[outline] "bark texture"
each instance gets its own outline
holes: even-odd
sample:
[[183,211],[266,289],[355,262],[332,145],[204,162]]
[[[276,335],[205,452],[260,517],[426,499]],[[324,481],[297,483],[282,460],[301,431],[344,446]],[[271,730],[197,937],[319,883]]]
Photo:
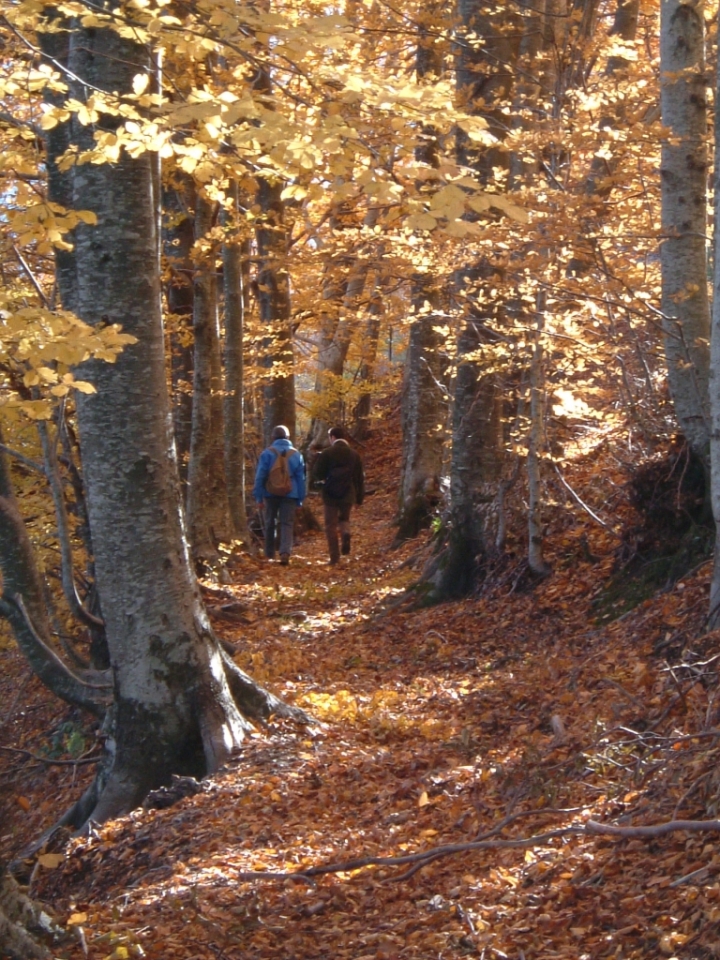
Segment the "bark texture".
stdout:
[[192,251],[194,240],[194,186],[188,177],[182,176],[177,184],[169,186],[164,192],[163,207],[167,213],[164,231],[165,267],[168,275],[166,297],[169,312],[172,316],[169,321],[169,343],[171,354],[171,374],[173,397],[173,423],[180,475],[184,491],[186,487],[192,430],[193,332],[194,293]]
[[[709,398],[711,413],[710,461],[711,487],[711,504],[716,527],[714,562],[709,604],[708,627],[711,631],[720,627],[720,110],[716,110],[714,128],[715,154],[714,185],[714,244],[711,360],[709,375]],[[717,68],[715,98],[716,104],[720,95],[720,59]],[[717,18],[720,27],[720,11]]]
[[262,223],[257,229],[258,273],[258,300],[261,325],[266,332],[264,343],[265,352],[264,363],[269,371],[264,389],[263,429],[264,441],[269,444],[272,428],[280,423],[287,426],[292,439],[296,433],[294,363],[290,313],[291,307],[289,281],[286,258],[287,239],[284,218],[281,182],[261,179],[258,190],[258,201],[262,214]]
[[[429,272],[418,272],[412,279],[412,301],[417,319],[411,323],[403,378],[402,419],[403,452],[396,543],[416,536],[420,530],[427,527],[440,501],[441,479],[447,430],[447,358],[442,351],[443,339],[437,329],[445,324],[434,312],[439,310],[441,299],[440,293]],[[432,34],[432,27],[420,23],[416,56],[416,71],[418,80],[433,80],[440,76],[442,69],[442,53]],[[422,143],[416,150],[416,161],[435,169],[439,162],[439,148],[437,130],[426,126]],[[433,3],[428,15],[439,15],[438,3]]]
[[[437,554],[425,569],[418,591],[424,602],[435,602],[467,594],[474,588],[494,542],[497,525],[497,504],[504,459],[501,411],[502,394],[497,374],[493,372],[492,345],[496,337],[492,327],[503,322],[503,306],[487,294],[497,272],[496,264],[484,259],[456,272],[453,285],[459,324],[455,381],[450,472],[450,506],[441,531]],[[463,22],[459,35],[456,75],[459,94],[469,111],[486,118],[490,131],[502,141],[507,124],[502,102],[512,95],[515,63],[522,35],[522,25],[515,12],[488,7],[479,0],[459,0],[458,9]],[[507,152],[496,147],[478,148],[461,132],[457,139],[458,161],[473,169],[481,186],[492,182],[494,167],[508,166]],[[483,312],[476,307],[475,301],[488,304]],[[483,38],[482,45],[472,42],[475,35]],[[476,299],[470,291],[487,291]]]
[[231,185],[230,193],[233,203],[232,212],[224,217],[227,235],[222,249],[224,294],[224,360],[225,382],[224,411],[225,445],[225,467],[230,515],[234,533],[252,550],[252,539],[248,527],[245,490],[245,429],[244,406],[244,326],[248,305],[250,244],[247,238],[239,235],[237,220],[239,208],[237,183]]
[[[185,535],[167,389],[161,312],[155,158],[145,155],[133,160],[124,153],[116,164],[86,164],[74,168],[74,203],[97,214],[97,224],[77,230],[77,314],[89,324],[117,323],[138,339],[112,365],[94,361],[83,365],[83,377],[92,381],[98,392],[78,399],[78,415],[88,511],[93,537],[97,577],[113,671],[114,701],[105,722],[107,755],[97,780],[62,822],[78,828],[88,817],[100,822],[136,807],[149,790],[168,782],[173,773],[201,776],[216,769],[242,740],[249,725],[236,702],[240,696],[249,716],[268,715],[277,701],[238,672],[212,634],[195,579]],[[90,86],[118,92],[131,90],[133,76],[152,67],[143,48],[106,30],[77,31],[72,70]]]
[[705,94],[704,27],[704,0],[663,0],[661,7],[661,102],[662,122],[672,135],[662,145],[661,170],[663,242],[661,248],[663,328],[670,386],[679,427],[694,451],[704,458],[708,455],[709,433],[708,393],[710,318],[707,282],[707,260],[706,253],[707,107]]
[[22,893],[18,885],[9,874],[5,873],[0,865],[0,950],[2,957],[8,960],[50,960],[52,954],[42,940],[47,939],[54,926],[49,916],[40,905],[31,900]]
[[231,539],[231,530],[224,464],[224,439],[221,360],[218,313],[218,287],[214,245],[209,242],[208,236],[213,225],[215,206],[198,191],[195,202],[195,262],[193,306],[194,359],[192,425],[188,472],[187,521],[192,557],[197,562],[212,562],[218,558],[218,543]]
[[[442,353],[443,337],[437,331],[441,319],[432,313],[428,313],[411,324],[405,364],[402,403],[402,426],[403,450],[397,542],[414,537],[422,529],[427,527],[440,500],[441,478],[443,464],[447,417],[446,371],[447,359]],[[421,276],[415,280],[415,299],[418,309],[422,310],[426,304],[438,306],[439,292],[431,288],[427,277]]]
[[488,344],[485,330],[480,322],[467,322],[458,342],[458,363],[454,390],[450,498],[450,509],[445,521],[441,548],[424,572],[419,592],[423,602],[430,603],[466,595],[475,587],[495,539],[497,523],[497,498],[503,462],[501,407],[501,397],[495,375],[483,371],[482,354]]

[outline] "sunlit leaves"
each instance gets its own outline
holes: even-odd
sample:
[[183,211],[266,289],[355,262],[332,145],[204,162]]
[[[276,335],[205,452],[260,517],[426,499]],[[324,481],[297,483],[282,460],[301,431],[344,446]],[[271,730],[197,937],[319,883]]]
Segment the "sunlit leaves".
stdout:
[[54,248],[69,250],[73,246],[65,238],[79,223],[94,224],[97,218],[93,212],[82,210],[75,211],[66,209],[55,203],[47,202],[35,204],[13,212],[9,216],[11,228],[16,237],[16,241],[19,246],[35,245],[38,253],[48,253]]
[[[80,376],[78,368],[85,360],[93,358],[112,363],[126,346],[135,342],[135,338],[122,332],[116,324],[92,328],[67,312],[19,305],[6,293],[0,295],[0,365],[7,373],[0,377],[0,405],[6,414],[13,411],[22,413],[33,419],[44,418],[50,415],[52,408],[50,397],[62,397],[74,390],[84,393],[94,393],[95,387]],[[20,386],[35,391],[37,396],[30,397]]]

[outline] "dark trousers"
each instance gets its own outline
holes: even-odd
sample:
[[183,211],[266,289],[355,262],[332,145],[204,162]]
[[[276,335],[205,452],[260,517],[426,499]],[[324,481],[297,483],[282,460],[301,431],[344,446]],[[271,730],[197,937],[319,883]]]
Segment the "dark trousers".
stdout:
[[339,536],[350,535],[350,520],[351,504],[331,503],[324,501],[324,523],[330,558],[331,563],[337,563],[340,558],[340,549]]
[[268,559],[273,559],[275,552],[276,530],[276,522],[279,526],[280,539],[279,550],[281,555],[290,555],[293,544],[293,533],[294,517],[297,506],[297,499],[286,497],[269,496],[264,499],[265,511],[265,554]]

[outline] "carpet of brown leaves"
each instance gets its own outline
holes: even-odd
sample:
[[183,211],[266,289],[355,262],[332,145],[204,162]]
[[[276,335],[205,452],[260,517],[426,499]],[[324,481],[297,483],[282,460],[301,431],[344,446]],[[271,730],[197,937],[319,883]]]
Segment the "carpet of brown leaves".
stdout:
[[[219,632],[238,647],[237,662],[289,701],[305,707],[320,723],[305,730],[280,722],[255,737],[202,791],[164,810],[139,810],[72,842],[58,866],[51,857],[32,871],[32,893],[49,903],[75,936],[54,948],[56,958],[181,960],[453,958],[701,958],[720,956],[720,858],[715,831],[674,830],[651,838],[599,836],[587,831],[588,820],[628,827],[717,817],[719,737],[717,672],[720,636],[703,634],[709,564],[617,620],[591,603],[610,576],[618,539],[569,499],[555,507],[548,543],[554,574],[530,591],[519,591],[519,558],[488,595],[418,611],[397,602],[417,575],[418,542],[390,552],[397,468],[397,438],[384,434],[366,450],[370,495],[354,520],[354,557],[337,568],[327,566],[322,534],[303,537],[288,568],[242,556],[231,565],[234,583],[207,589]],[[48,700],[14,653],[2,651],[0,730],[2,783],[0,857],[12,855],[63,811],[91,774],[88,767],[40,763],[29,755],[48,757],[50,734],[85,722]],[[567,477],[594,510],[619,526],[623,478],[606,445],[578,459]]]

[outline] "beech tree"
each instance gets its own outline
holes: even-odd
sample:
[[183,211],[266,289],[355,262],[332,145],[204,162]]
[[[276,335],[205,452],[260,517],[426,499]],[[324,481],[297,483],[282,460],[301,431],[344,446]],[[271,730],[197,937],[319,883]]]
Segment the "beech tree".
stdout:
[[249,265],[250,245],[247,237],[242,236],[239,229],[239,191],[236,182],[230,188],[230,209],[224,213],[225,238],[222,249],[224,298],[224,348],[223,355],[225,380],[224,424],[225,428],[225,468],[230,514],[234,532],[250,550],[254,550],[248,527],[245,486],[245,376],[244,371],[245,327],[249,304]]
[[210,236],[217,210],[215,205],[199,190],[195,197],[195,244],[196,254],[193,301],[194,362],[192,424],[188,471],[188,484],[186,514],[192,556],[197,561],[209,562],[217,559],[217,544],[231,540],[230,522],[224,456],[225,434],[223,419],[222,373],[218,305],[218,287],[215,244]]
[[[431,270],[426,269],[413,274],[410,296],[413,319],[410,324],[407,353],[404,368],[402,411],[403,431],[403,456],[400,482],[397,541],[416,536],[421,529],[428,526],[441,501],[441,479],[447,430],[448,374],[448,356],[442,351],[444,321],[442,307],[448,305]],[[434,4],[419,23],[416,57],[416,73],[420,81],[433,82],[442,74],[444,49],[432,34],[439,10]],[[430,169],[438,169],[441,153],[437,129],[427,127],[423,139],[416,149],[416,160]]]
[[[437,555],[424,571],[422,593],[427,603],[466,594],[475,586],[480,566],[485,562],[494,540],[495,502],[503,467],[504,443],[501,410],[502,399],[501,386],[494,362],[493,343],[497,337],[492,325],[503,308],[487,295],[503,266],[484,256],[458,269],[453,278],[454,305],[460,316],[453,397],[450,502]],[[517,34],[509,29],[507,13],[493,10],[479,0],[460,0],[459,11],[463,23],[458,48],[456,74],[459,93],[470,111],[482,112],[496,143],[479,148],[461,129],[458,133],[457,154],[462,167],[471,169],[484,187],[492,184],[495,166],[507,167],[507,154],[498,146],[505,133],[498,96],[513,85],[511,66],[517,54]]]
[[680,429],[695,452],[707,458],[709,438],[708,382],[709,370],[710,310],[708,297],[706,240],[707,208],[707,127],[704,4],[703,0],[663,0],[661,7],[661,96],[662,120],[671,135],[663,140],[661,174],[662,196],[662,313],[669,381]]
[[[88,211],[87,222],[75,234],[75,311],[92,329],[121,324],[128,344],[115,364],[93,359],[83,366],[89,386],[77,409],[88,510],[93,536],[97,580],[112,667],[113,701],[105,716],[106,754],[94,784],[61,821],[77,828],[90,818],[99,822],[134,808],[150,789],[168,781],[173,772],[200,776],[217,768],[244,737],[253,718],[292,711],[245,676],[219,646],[204,610],[187,548],[167,393],[160,293],[158,229],[159,183],[154,175],[155,155],[147,150],[135,159],[123,151],[114,163],[87,163],[71,167],[74,206]],[[92,90],[122,95],[133,90],[133,80],[141,71],[151,75],[154,67],[143,46],[120,35],[107,19],[98,28],[73,30],[70,68],[86,104]],[[105,136],[112,135],[118,121],[106,115],[99,127]],[[97,142],[84,135],[76,147],[92,150]]]
[[[711,415],[710,449],[711,502],[715,528],[714,559],[709,601],[708,626],[712,631],[720,625],[720,111],[716,107],[713,130],[715,153],[713,184],[714,188],[712,307],[711,356],[709,375],[709,399]],[[715,80],[715,101],[717,105],[720,94],[720,61],[719,57]],[[720,10],[717,18],[720,25]]]

